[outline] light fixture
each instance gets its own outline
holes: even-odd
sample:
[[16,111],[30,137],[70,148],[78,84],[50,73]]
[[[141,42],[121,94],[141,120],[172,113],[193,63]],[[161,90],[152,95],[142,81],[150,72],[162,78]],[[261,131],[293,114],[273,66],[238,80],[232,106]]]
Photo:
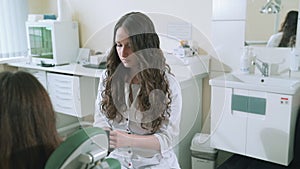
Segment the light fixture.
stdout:
[[265,5],[261,8],[260,13],[269,14],[275,14],[280,12],[280,10],[281,0],[268,0],[267,4]]

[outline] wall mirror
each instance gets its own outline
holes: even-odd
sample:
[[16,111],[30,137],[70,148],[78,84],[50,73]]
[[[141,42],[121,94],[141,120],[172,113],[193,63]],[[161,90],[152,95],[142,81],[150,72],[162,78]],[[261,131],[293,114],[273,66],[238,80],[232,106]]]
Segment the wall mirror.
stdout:
[[[246,18],[245,35],[245,45],[252,46],[259,46],[263,47],[266,46],[268,40],[272,34],[277,33],[280,28],[281,24],[284,20],[287,13],[291,10],[295,10],[299,11],[299,0],[247,0]],[[262,8],[271,2],[277,4],[280,9],[276,7],[275,11],[279,9],[279,13],[268,13],[270,14],[261,13]]]

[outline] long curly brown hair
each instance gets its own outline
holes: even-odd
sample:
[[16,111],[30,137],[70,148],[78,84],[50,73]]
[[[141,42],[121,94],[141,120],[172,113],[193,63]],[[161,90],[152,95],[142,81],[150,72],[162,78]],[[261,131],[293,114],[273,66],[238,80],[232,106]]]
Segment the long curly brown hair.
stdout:
[[[123,118],[123,114],[127,109],[124,92],[125,88],[125,83],[129,78],[129,83],[134,77],[139,81],[140,89],[137,98],[137,105],[136,105],[138,112],[142,114],[141,127],[153,133],[159,129],[163,121],[167,121],[170,114],[170,107],[171,101],[169,85],[166,75],[166,72],[170,73],[170,67],[166,64],[166,60],[160,47],[160,41],[153,24],[149,17],[139,12],[132,12],[125,15],[119,19],[114,28],[113,45],[108,55],[106,77],[104,81],[105,90],[101,93],[102,97],[101,108],[108,119],[121,121]],[[129,68],[124,67],[117,53],[115,40],[117,31],[120,27],[124,28],[128,34],[130,43],[134,54],[137,58],[138,66],[138,70],[132,77],[129,73]]]
[[297,31],[298,13],[298,11],[289,11],[286,16],[284,21],[281,25],[279,32],[283,32],[283,36],[278,47],[292,47],[290,46],[289,46],[293,37],[294,38],[297,36],[295,36]]

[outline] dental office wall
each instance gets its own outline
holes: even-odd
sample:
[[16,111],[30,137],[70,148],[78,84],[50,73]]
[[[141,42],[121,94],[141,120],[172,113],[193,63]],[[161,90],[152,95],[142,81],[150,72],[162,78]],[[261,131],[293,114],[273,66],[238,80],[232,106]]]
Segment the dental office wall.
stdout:
[[[217,55],[211,55],[214,57],[211,66],[211,72],[223,72],[224,69],[227,72],[239,70],[239,58],[242,54],[242,49],[244,48],[247,0],[215,0],[211,1],[203,0],[189,0],[185,1],[175,0],[166,0],[162,1],[156,0],[111,0],[107,1],[99,0],[88,0],[83,2],[79,0],[62,0],[66,3],[65,7],[69,8],[73,16],[73,20],[80,22],[80,41],[81,47],[86,47],[98,50],[104,51],[110,46],[112,33],[111,30],[113,23],[122,15],[127,12],[136,10],[153,13],[160,13],[180,18],[185,21],[192,23],[194,27],[206,36],[209,40],[213,41],[213,45],[217,51]],[[290,51],[278,49],[275,50],[263,48],[256,51],[257,57],[262,58],[272,63],[279,64],[279,73],[286,73],[288,65],[288,56]],[[40,1],[28,0],[30,13],[52,13],[57,14],[57,2],[53,0],[42,0]],[[96,39],[95,36],[100,30],[106,33],[102,33]],[[223,66],[219,66],[219,62],[214,62],[215,59],[221,62]],[[104,27],[111,28],[103,30]],[[259,25],[259,17],[257,21]]]
[[[246,16],[246,0],[182,0],[105,0],[65,0],[72,13],[73,19],[79,22],[80,30],[80,47],[85,47],[103,51],[111,45],[112,29],[113,23],[121,16],[129,11],[133,11],[137,10],[149,13],[160,13],[180,18],[185,21],[191,23],[198,30],[207,36],[208,40],[212,41],[214,47],[215,47],[217,55],[212,54],[212,59],[210,67],[210,78],[223,72],[239,71],[239,59],[242,53],[242,49],[244,48]],[[255,52],[257,53],[257,57],[265,59],[273,63],[281,63],[279,70],[282,74],[287,74],[288,60],[289,51],[284,49],[277,49],[257,48]],[[57,14],[57,7],[56,0],[28,0],[30,13],[42,13]],[[204,79],[203,92],[203,113],[208,113],[210,108],[210,88],[207,81],[209,79]],[[101,36],[95,36],[101,31]],[[210,127],[209,123],[206,127]],[[204,120],[207,118],[201,118]]]
[[[114,24],[121,16],[130,11],[140,11],[149,13],[155,24],[157,29],[161,29],[169,22],[174,22],[174,20],[171,21],[167,18],[177,18],[177,22],[184,21],[192,24],[193,28],[192,36],[196,36],[196,32],[201,33],[201,37],[205,36],[207,41],[210,41],[211,31],[212,1],[202,0],[188,0],[184,1],[180,0],[166,0],[162,1],[158,0],[106,0],[108,1],[100,0],[88,0],[84,1],[78,0],[64,0],[64,8],[69,10],[72,14],[72,19],[79,22],[80,42],[80,47],[93,49],[99,51],[105,52],[111,45],[112,36],[113,32],[112,32]],[[29,13],[57,14],[57,1],[51,0],[41,0],[44,2],[29,0]],[[210,101],[210,97],[205,95],[210,95],[210,90],[208,86],[208,80],[204,81],[207,85],[203,85],[208,90],[203,90],[204,95],[203,104],[203,121],[208,114],[204,112],[209,112]],[[171,49],[177,47],[178,43],[164,43],[162,40],[162,46],[167,44],[172,46],[165,47]],[[197,41],[201,41],[201,39],[196,39]],[[205,49],[206,47],[200,46]]]
[[[149,13],[163,14],[175,17],[190,23],[192,23],[194,29],[206,36],[209,42],[214,46],[216,53],[208,52],[212,57],[210,68],[210,78],[224,72],[239,71],[239,59],[242,53],[244,46],[245,36],[246,10],[247,0],[215,0],[211,1],[203,0],[189,0],[185,1],[179,0],[166,0],[162,1],[156,0],[109,0],[105,1],[101,0],[88,0],[84,1],[78,0],[63,0],[65,4],[64,8],[69,10],[72,14],[73,20],[79,21],[80,41],[80,46],[97,50],[104,51],[111,45],[112,33],[112,29],[115,21],[126,12],[133,11],[141,11]],[[257,48],[255,50],[257,57],[262,59],[271,63],[279,64],[278,72],[284,75],[288,74],[289,55],[290,51],[285,49],[277,49]],[[29,13],[57,14],[57,2],[53,0],[43,0],[39,1],[29,0]],[[205,120],[210,108],[210,88],[208,85],[207,79],[204,79],[203,92],[203,120]],[[156,17],[152,14],[155,25],[159,27],[162,22],[160,17]],[[207,128],[206,131],[209,131],[209,124],[205,124]],[[170,43],[173,45],[169,48],[175,48],[174,43]],[[295,75],[300,74],[295,71]]]
[[[106,0],[108,1],[100,0],[87,0],[83,2],[79,0],[63,0],[65,4],[63,8],[71,10],[73,16],[73,20],[79,21],[80,27],[80,36],[81,46],[85,46],[85,45],[93,35],[105,27],[111,24],[120,18],[121,16],[130,11],[140,11],[150,13],[159,13],[176,17],[180,18],[188,22],[192,23],[194,27],[210,38],[211,31],[211,26],[210,22],[211,16],[211,2],[206,0],[189,0],[185,1],[179,0],[166,0],[162,1],[156,0],[148,1],[150,0]],[[57,14],[57,5],[56,1],[50,0],[43,0],[48,2],[47,5],[47,10],[43,13],[52,13]],[[111,31],[108,36],[109,38],[113,35]]]

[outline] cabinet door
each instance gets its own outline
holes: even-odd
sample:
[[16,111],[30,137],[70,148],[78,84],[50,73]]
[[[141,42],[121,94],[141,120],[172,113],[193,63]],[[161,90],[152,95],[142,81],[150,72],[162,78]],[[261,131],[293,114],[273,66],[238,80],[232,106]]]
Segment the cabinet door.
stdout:
[[249,96],[252,96],[266,98],[266,110],[265,115],[261,115],[250,113],[248,114],[247,127],[247,135],[246,154],[249,156],[281,164],[286,165],[290,162],[292,156],[292,152],[290,150],[291,142],[293,139],[291,140],[291,133],[290,129],[291,125],[291,112],[292,96],[278,94],[259,92],[249,91]]
[[[245,154],[246,132],[246,126],[247,114],[243,112],[235,111],[231,110],[232,99],[233,89],[229,88],[219,87],[212,86],[211,113],[211,146],[215,148],[223,150],[240,154]],[[244,91],[240,91],[243,93]]]

